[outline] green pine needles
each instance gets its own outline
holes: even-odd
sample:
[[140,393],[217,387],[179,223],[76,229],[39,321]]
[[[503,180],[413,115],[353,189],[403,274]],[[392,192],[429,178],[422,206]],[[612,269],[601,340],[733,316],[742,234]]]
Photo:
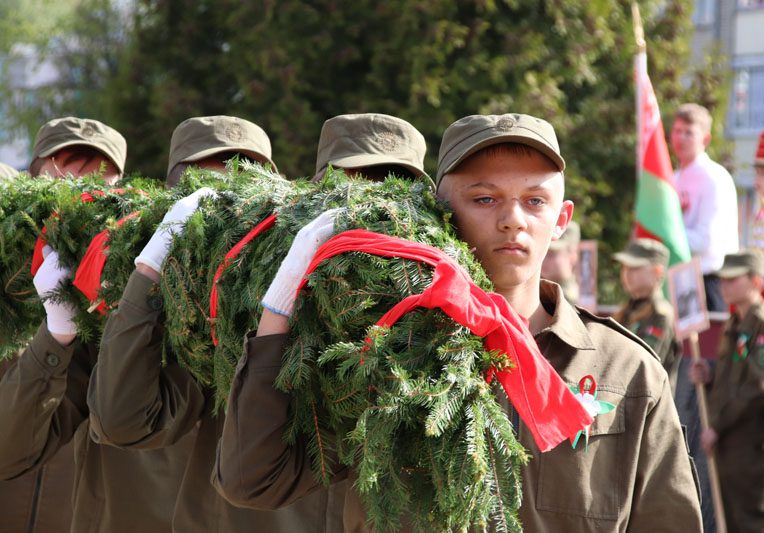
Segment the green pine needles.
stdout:
[[[0,182],[0,314],[0,358],[12,354],[30,338],[45,316],[32,282],[31,268],[35,243],[45,227],[44,239],[58,252],[61,264],[75,270],[93,237],[111,222],[147,205],[156,186],[152,180],[128,180],[117,188],[106,187],[98,177],[59,180],[48,178],[32,178],[23,174],[13,179]],[[97,340],[101,325],[98,318],[87,311],[90,304],[70,285],[65,285],[54,295],[55,299],[71,302],[81,310],[76,319],[83,340]]]
[[[483,529],[521,531],[517,513],[521,499],[519,467],[528,459],[483,375],[502,355],[484,351],[482,340],[438,310],[416,309],[388,329],[373,325],[385,312],[409,295],[421,293],[432,281],[432,268],[420,262],[349,252],[324,261],[310,276],[295,305],[289,341],[275,386],[291,396],[290,424],[284,438],[293,444],[307,443],[316,476],[326,484],[340,468],[348,468],[367,509],[370,525],[376,530],[393,530],[406,523],[419,531]],[[0,322],[3,354],[31,336],[43,315],[28,273],[33,244],[43,225],[62,262],[75,268],[92,236],[109,227],[108,252],[99,299],[113,310],[134,268],[132,263],[174,201],[205,185],[215,188],[219,197],[204,199],[180,235],[176,235],[164,266],[159,290],[164,302],[165,359],[176,359],[203,385],[212,389],[218,410],[224,406],[246,332],[256,329],[262,309],[260,302],[298,230],[327,209],[341,207],[335,223],[336,232],[361,228],[438,247],[468,270],[476,284],[490,290],[490,281],[451,227],[449,211],[436,200],[427,182],[389,178],[381,183],[349,178],[331,169],[320,183],[288,181],[261,166],[234,162],[225,175],[191,169],[174,191],[141,182],[142,193],[108,193],[87,204],[78,200],[80,192],[98,187],[97,181],[20,179],[0,183],[0,312],[13,319]],[[84,297],[69,286],[57,293],[82,309],[77,321],[87,339],[98,339],[104,320]],[[214,280],[224,257],[249,231],[275,213],[275,223],[243,247]],[[209,298],[214,285],[217,290],[217,317],[212,316]],[[118,226],[117,219],[137,210],[140,214]]]

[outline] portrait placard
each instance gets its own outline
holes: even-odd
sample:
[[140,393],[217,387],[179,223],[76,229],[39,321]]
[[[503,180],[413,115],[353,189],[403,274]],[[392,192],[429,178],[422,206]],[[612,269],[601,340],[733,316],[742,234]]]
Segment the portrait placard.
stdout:
[[680,340],[685,338],[694,332],[699,333],[709,328],[710,324],[699,258],[695,258],[689,262],[678,264],[669,269],[667,278],[671,304],[674,308],[676,337]]

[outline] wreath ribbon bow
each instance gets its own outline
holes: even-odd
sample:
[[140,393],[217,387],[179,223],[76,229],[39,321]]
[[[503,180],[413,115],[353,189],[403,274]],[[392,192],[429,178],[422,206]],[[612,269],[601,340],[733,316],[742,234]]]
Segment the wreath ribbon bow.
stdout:
[[[500,382],[519,415],[530,431],[541,452],[548,451],[592,422],[592,418],[572,396],[568,388],[540,351],[524,320],[510,307],[501,295],[484,291],[475,284],[464,269],[442,251],[434,247],[361,229],[347,231],[335,236],[320,247],[306,272],[307,276],[324,260],[344,252],[363,252],[383,257],[396,257],[420,261],[435,267],[432,284],[422,293],[406,297],[378,320],[377,325],[389,328],[402,316],[418,307],[440,309],[459,324],[469,328],[471,332],[484,338],[484,345],[487,350],[505,353],[511,368],[491,368],[484,379],[489,383],[495,378]],[[305,277],[298,291],[307,283]]]

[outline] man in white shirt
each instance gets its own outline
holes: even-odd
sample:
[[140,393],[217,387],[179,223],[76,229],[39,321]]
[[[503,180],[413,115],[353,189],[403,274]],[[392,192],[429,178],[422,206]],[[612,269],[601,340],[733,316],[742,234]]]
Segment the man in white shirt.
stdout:
[[677,111],[671,132],[670,140],[673,152],[679,162],[679,169],[675,172],[674,179],[681,203],[688,242],[693,255],[699,257],[703,274],[708,310],[713,311],[725,311],[726,307],[721,297],[719,280],[713,273],[720,269],[725,255],[738,252],[738,217],[737,196],[734,181],[726,169],[710,159],[705,150],[710,141],[712,119],[707,109],[697,104],[682,104]]

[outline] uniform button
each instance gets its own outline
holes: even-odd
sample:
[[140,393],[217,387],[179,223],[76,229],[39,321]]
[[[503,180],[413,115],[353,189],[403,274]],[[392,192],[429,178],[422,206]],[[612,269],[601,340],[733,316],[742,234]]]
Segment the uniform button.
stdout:
[[157,296],[152,296],[148,298],[148,304],[151,309],[157,311],[161,310],[163,306],[163,304],[162,300],[160,296],[156,295]]
[[60,361],[60,357],[54,354],[47,354],[46,358],[46,362],[49,366],[54,367],[59,365]]

